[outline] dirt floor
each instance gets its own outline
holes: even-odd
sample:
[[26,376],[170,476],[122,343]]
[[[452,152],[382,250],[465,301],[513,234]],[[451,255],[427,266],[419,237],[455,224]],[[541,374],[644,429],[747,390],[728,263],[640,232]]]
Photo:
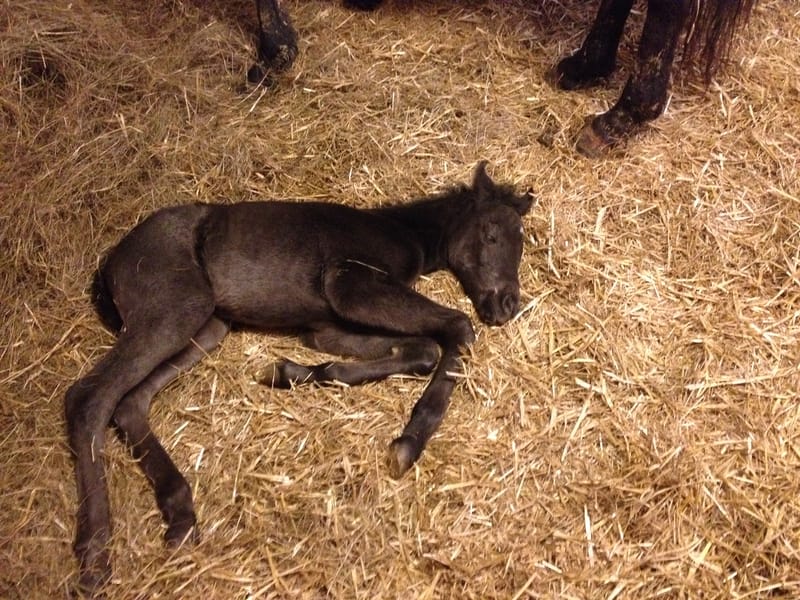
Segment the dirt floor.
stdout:
[[[275,359],[319,360],[290,337],[239,333],[160,395],[151,413],[154,427],[193,487],[202,538],[198,545],[169,551],[162,543],[163,526],[147,483],[120,441],[111,437],[106,452],[114,524],[109,598],[589,598],[800,598],[800,172],[799,11],[795,0],[763,0],[728,63],[708,88],[678,77],[665,115],[610,157],[591,161],[574,152],[573,142],[585,118],[613,104],[629,70],[641,14],[634,17],[609,88],[567,94],[551,87],[544,76],[557,60],[579,45],[596,7],[579,1],[393,2],[374,14],[353,13],[332,0],[286,0],[302,40],[297,64],[270,89],[248,87],[244,76],[254,57],[252,34],[255,12],[249,1],[9,0],[0,3],[0,490],[0,598],[67,598],[78,569],[71,548],[77,499],[63,421],[63,393],[114,341],[94,315],[87,291],[97,259],[127,230],[154,208],[183,202],[319,198],[360,207],[412,199],[468,180],[477,161],[487,158],[493,178],[534,188],[540,203],[525,220],[522,313],[499,329],[477,325],[478,337],[444,423],[418,464],[398,482],[389,477],[383,457],[427,380],[402,376],[368,386],[271,390],[255,383],[260,369]],[[418,288],[442,303],[475,313],[452,277],[436,273]]]

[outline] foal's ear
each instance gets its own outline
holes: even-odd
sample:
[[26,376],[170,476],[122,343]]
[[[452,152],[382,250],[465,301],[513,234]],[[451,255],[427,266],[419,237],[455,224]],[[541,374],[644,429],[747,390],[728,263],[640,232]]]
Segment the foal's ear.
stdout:
[[528,188],[524,195],[520,196],[514,195],[509,202],[510,206],[521,216],[526,215],[537,202],[537,198],[535,197],[531,188]]
[[494,195],[495,185],[493,181],[486,172],[486,167],[489,161],[483,160],[477,164],[474,172],[472,188],[478,203],[481,203],[489,199]]
[[486,168],[488,161],[482,160],[476,165],[473,181],[472,189],[475,196],[475,200],[478,205],[488,202],[498,202],[509,205],[521,216],[526,215],[537,201],[530,187],[524,195],[519,196],[514,193],[512,186],[506,185],[496,185],[487,173]]

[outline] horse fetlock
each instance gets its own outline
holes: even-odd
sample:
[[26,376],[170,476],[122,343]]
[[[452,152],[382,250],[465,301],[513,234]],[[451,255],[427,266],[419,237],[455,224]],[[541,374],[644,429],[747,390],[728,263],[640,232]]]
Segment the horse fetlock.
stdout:
[[297,34],[287,14],[273,0],[269,2],[257,2],[260,26],[257,45],[258,63],[252,65],[247,74],[247,78],[250,83],[271,87],[275,85],[273,74],[288,70],[294,62],[298,53],[298,45]]
[[636,124],[642,124],[656,119],[662,114],[666,106],[667,101],[666,94],[662,97],[653,98],[648,102],[642,102],[638,105],[630,108],[631,120]]
[[282,14],[283,18],[279,17],[275,18],[268,23],[264,24],[259,36],[258,54],[261,61],[272,70],[283,71],[289,68],[293,63],[298,53],[297,36],[290,22]]
[[420,442],[414,437],[407,435],[402,435],[391,442],[389,447],[387,461],[390,474],[393,478],[398,479],[414,464],[421,454],[422,450]]

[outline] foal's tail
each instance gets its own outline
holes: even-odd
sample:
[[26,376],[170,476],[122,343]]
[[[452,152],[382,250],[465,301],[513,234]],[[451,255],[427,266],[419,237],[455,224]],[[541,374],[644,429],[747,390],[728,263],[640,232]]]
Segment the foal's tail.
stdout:
[[683,59],[685,63],[698,65],[702,69],[705,82],[709,83],[719,67],[728,57],[735,37],[746,24],[758,0],[692,0],[694,14],[689,18],[689,26],[683,47]]
[[110,330],[115,333],[119,333],[123,326],[123,321],[117,310],[110,292],[106,284],[103,274],[103,264],[98,268],[95,272],[91,290],[92,300],[101,322]]

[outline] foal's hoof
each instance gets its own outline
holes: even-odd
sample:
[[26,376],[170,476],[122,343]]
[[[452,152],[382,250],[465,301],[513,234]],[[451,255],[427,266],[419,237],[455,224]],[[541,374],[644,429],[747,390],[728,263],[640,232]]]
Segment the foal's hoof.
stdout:
[[274,75],[288,70],[294,62],[298,54],[297,34],[286,14],[279,10],[279,14],[273,15],[266,21],[262,23],[258,34],[257,51],[258,63],[250,68],[248,72],[248,80],[252,83],[260,83],[270,86],[274,85]]
[[616,141],[601,134],[594,127],[592,121],[588,121],[582,129],[578,136],[576,143],[576,148],[578,152],[590,158],[598,158],[608,153],[615,145]]
[[274,363],[266,368],[259,380],[261,384],[276,388],[289,389],[293,385],[304,383],[310,381],[313,374],[311,369],[288,360]]
[[390,474],[393,478],[398,479],[410,468],[419,457],[422,451],[418,449],[418,443],[416,439],[406,435],[403,435],[393,440],[388,449],[388,465]]
[[108,551],[104,551],[95,557],[92,565],[86,566],[82,566],[79,577],[77,590],[79,597],[84,597],[99,598],[103,597],[102,592],[103,587],[110,581],[112,573]]
[[164,539],[167,546],[171,548],[176,548],[184,544],[189,544],[193,545],[199,542],[200,538],[199,532],[196,526],[196,520],[177,522],[169,525],[164,535]]

